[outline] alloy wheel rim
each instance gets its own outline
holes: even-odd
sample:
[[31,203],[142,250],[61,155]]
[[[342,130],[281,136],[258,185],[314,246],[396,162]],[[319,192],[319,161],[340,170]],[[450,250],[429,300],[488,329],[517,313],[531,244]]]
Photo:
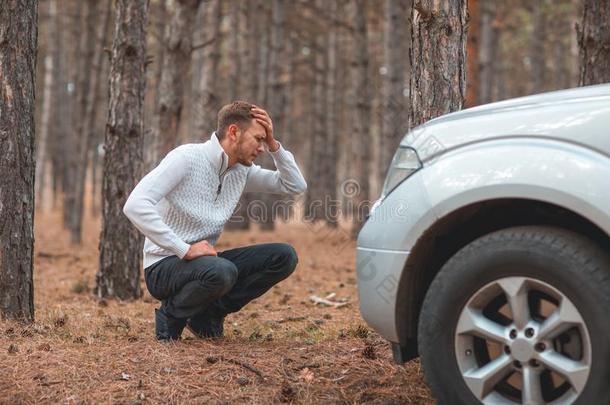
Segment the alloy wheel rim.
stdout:
[[454,336],[457,363],[465,383],[477,399],[484,403],[519,403],[534,404],[554,402],[569,403],[574,401],[586,386],[591,366],[591,343],[584,319],[569,298],[552,286],[537,279],[526,277],[505,277],[492,282],[479,289],[469,300],[460,313]]

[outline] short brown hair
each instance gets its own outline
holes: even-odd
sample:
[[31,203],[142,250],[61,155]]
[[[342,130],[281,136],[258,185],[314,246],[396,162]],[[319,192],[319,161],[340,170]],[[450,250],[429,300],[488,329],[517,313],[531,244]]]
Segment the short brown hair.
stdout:
[[229,126],[232,124],[236,124],[243,130],[249,127],[253,118],[251,111],[254,105],[245,101],[235,101],[224,106],[219,110],[218,115],[217,129],[216,134],[219,140],[223,139]]

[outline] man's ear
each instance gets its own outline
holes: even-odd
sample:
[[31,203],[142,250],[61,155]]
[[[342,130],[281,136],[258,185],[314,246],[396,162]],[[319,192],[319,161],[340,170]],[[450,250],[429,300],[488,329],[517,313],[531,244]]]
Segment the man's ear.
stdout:
[[238,136],[237,132],[239,129],[237,125],[235,124],[230,124],[227,131],[227,134],[232,141],[236,141]]

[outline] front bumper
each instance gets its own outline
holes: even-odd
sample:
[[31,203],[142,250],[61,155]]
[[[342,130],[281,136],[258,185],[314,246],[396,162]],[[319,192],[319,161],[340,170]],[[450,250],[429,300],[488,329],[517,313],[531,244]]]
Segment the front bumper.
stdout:
[[426,192],[422,185],[421,171],[413,175],[390,193],[371,215],[359,233],[357,247],[357,269],[360,310],[365,321],[388,341],[406,345],[408,338],[403,329],[407,320],[404,315],[404,307],[400,313],[397,302],[404,302],[405,287],[402,283],[403,273],[412,248],[423,231],[428,221],[428,216],[432,215]]
[[393,343],[399,341],[395,317],[396,301],[399,278],[406,262],[409,252],[357,247],[357,254],[358,291],[359,295],[360,310],[364,320],[382,336]]

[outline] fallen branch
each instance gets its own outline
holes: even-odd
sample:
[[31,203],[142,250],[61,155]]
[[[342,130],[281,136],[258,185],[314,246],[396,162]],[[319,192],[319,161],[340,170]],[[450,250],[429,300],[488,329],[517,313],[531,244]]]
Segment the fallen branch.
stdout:
[[256,368],[246,363],[236,360],[224,357],[225,356],[220,356],[216,357],[208,357],[207,361],[210,363],[215,363],[219,360],[225,361],[225,362],[240,366],[252,372],[258,376],[261,381],[265,381],[265,378],[262,372]]
[[349,304],[349,301],[342,302],[338,302],[332,301],[315,295],[311,295],[313,296],[310,296],[310,300],[315,304],[319,304],[329,306],[331,306],[335,308],[339,308],[345,306]]

